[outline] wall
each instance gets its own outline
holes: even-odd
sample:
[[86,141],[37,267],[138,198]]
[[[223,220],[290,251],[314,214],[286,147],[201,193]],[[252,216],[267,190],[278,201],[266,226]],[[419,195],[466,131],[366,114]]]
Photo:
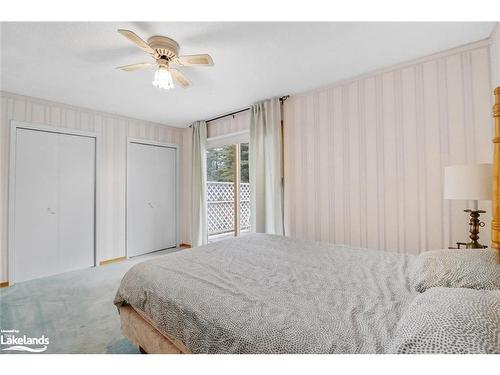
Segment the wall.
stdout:
[[491,73],[492,89],[500,86],[500,23],[497,22],[491,34],[490,39],[491,47],[490,45],[491,55]]
[[[466,202],[443,200],[443,168],[448,165],[492,161],[492,147],[491,106],[489,60],[489,41],[482,41],[473,44],[368,74],[303,94],[293,96],[286,101],[284,110],[285,188],[285,212],[286,234],[294,237],[409,253],[415,253],[429,249],[445,248],[457,241],[466,240],[466,214],[462,212]],[[489,213],[482,219],[487,223],[481,234],[482,243],[489,244]],[[480,206],[490,211],[490,202],[483,202]]]
[[[368,74],[313,91],[293,96],[285,103],[285,218],[287,235],[325,241],[407,252],[446,247],[453,242],[466,239],[466,216],[461,211],[465,206],[465,202],[450,202],[442,199],[442,173],[444,166],[469,162],[489,162],[491,158],[491,85],[500,86],[500,34],[498,23],[491,37],[491,62],[488,42],[481,42]],[[62,127],[94,131],[102,136],[103,167],[101,171],[102,260],[124,256],[125,211],[125,140],[127,136],[179,144],[181,159],[181,242],[190,243],[191,180],[191,129],[180,129],[28,97],[1,92],[0,144],[0,281],[7,280],[7,196],[9,153],[9,124],[12,119]],[[247,129],[249,111],[208,124],[209,138]],[[484,219],[487,225],[482,231],[482,243],[489,243],[489,213]],[[482,207],[489,209],[489,203],[482,203]]]
[[250,111],[246,111],[239,113],[232,116],[229,116],[207,123],[207,137],[209,138],[222,136],[247,130],[249,129],[250,119]]
[[[186,129],[180,129],[71,106],[39,99],[2,92],[0,92],[1,105],[0,142],[0,246],[0,281],[7,281],[7,224],[9,145],[10,139],[10,120],[16,120],[66,128],[94,131],[101,137],[102,153],[100,212],[101,232],[100,244],[101,254],[98,254],[98,261],[125,256],[125,193],[126,171],[126,137],[132,137],[176,144],[180,146],[180,165],[183,166],[183,161],[189,151],[183,146],[186,139]],[[187,177],[186,168],[181,168],[181,242],[189,242],[185,201],[188,199],[184,188]]]

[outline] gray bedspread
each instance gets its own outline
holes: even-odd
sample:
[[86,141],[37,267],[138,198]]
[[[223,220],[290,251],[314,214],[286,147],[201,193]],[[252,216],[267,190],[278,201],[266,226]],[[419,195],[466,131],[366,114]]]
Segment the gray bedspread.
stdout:
[[249,235],[163,256],[135,265],[123,278],[114,302],[117,306],[128,304],[143,312],[163,331],[181,341],[194,353],[385,353],[399,318],[416,293],[411,290],[408,274],[413,257],[400,254],[304,241],[278,236],[256,234]]

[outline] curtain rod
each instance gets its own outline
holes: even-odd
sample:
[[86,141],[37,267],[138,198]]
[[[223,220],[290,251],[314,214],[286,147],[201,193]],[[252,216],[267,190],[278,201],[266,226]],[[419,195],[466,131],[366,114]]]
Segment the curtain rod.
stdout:
[[[208,124],[210,122],[224,118],[229,116],[233,116],[240,113],[250,110],[251,107],[247,107],[247,108],[242,109],[229,113],[215,117],[205,121]],[[291,95],[286,95],[279,98],[279,99],[282,105],[290,96]],[[191,127],[192,127],[192,125],[188,126]]]
[[250,110],[250,107],[248,107],[246,108],[222,115],[210,119],[205,121],[208,125],[209,122],[217,121],[216,120],[227,117],[236,115],[237,114]]

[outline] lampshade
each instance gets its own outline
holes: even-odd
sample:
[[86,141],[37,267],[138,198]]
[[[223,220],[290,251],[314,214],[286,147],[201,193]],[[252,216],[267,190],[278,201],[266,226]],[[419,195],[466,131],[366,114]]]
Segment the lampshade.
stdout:
[[449,166],[445,168],[444,179],[444,199],[467,200],[491,200],[492,190],[492,164],[459,165]]
[[169,89],[174,88],[174,85],[171,73],[170,72],[167,68],[163,66],[159,66],[156,72],[155,71],[154,80],[153,79],[152,83],[154,86],[159,88],[168,90]]

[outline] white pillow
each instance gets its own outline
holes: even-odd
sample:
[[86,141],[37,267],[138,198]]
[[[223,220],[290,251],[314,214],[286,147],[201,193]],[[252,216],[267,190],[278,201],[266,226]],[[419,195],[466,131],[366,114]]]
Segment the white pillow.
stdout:
[[463,288],[493,290],[500,289],[500,266],[497,251],[489,249],[450,249],[448,250],[441,250],[429,251],[422,253],[416,258],[411,266],[411,282],[416,291],[423,292],[432,287],[440,287]]
[[432,288],[424,293],[417,295],[399,321],[392,341],[388,349],[390,353],[422,354],[437,353],[447,354],[500,353],[500,291],[475,290],[464,288]]

